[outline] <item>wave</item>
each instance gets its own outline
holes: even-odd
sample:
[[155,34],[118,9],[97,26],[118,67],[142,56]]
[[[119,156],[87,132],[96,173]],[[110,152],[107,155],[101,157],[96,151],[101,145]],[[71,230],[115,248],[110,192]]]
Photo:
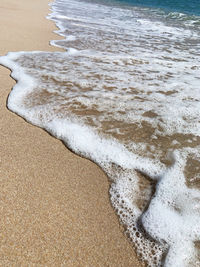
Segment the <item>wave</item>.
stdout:
[[52,14],[48,17],[54,21],[59,28],[58,33],[65,39],[50,42],[51,44],[66,49],[66,52],[24,52],[12,53],[0,58],[0,63],[12,70],[12,76],[17,82],[8,98],[8,108],[33,124],[43,128],[62,141],[74,152],[95,162],[105,171],[111,181],[110,198],[113,206],[126,230],[126,234],[136,247],[139,257],[150,266],[198,266],[199,218],[200,213],[199,168],[200,149],[199,98],[199,33],[197,28],[186,28],[178,23],[170,24],[157,16],[146,16],[144,10],[72,0],[57,0],[52,6]]

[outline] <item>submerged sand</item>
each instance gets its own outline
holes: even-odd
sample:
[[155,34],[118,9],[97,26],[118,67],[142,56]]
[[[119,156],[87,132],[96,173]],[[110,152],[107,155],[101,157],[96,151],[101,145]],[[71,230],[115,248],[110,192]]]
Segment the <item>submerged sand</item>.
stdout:
[[[0,66],[0,133],[1,137],[0,152],[0,266],[78,266],[83,267],[108,266],[133,267],[141,266],[136,258],[132,246],[123,234],[123,230],[110,204],[108,194],[109,186],[107,178],[99,167],[89,161],[79,157],[70,152],[61,142],[42,130],[29,124],[6,108],[6,99],[15,82],[9,77],[10,71]],[[52,32],[55,28],[54,24],[45,18],[48,12],[48,0],[1,0],[0,7],[0,55],[4,55],[10,51],[23,51],[41,50],[49,51],[58,50],[48,45],[50,39],[60,38]]]

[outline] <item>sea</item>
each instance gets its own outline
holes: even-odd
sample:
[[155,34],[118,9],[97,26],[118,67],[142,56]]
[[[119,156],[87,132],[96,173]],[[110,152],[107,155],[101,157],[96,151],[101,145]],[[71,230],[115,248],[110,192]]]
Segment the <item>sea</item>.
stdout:
[[81,156],[91,160],[100,166],[107,175],[110,185],[109,195],[111,204],[124,228],[124,232],[136,251],[139,259],[148,266],[155,267],[161,266],[168,267],[200,266],[200,4],[199,0],[55,0],[51,5],[51,12],[47,18],[53,20],[57,26],[57,34],[62,36],[62,40],[50,40],[52,46],[62,48],[63,52],[32,51],[28,52],[11,52],[0,58],[0,63],[13,71],[11,75],[17,82],[9,95],[7,104],[8,108],[32,124],[41,127],[60,140],[71,150]]

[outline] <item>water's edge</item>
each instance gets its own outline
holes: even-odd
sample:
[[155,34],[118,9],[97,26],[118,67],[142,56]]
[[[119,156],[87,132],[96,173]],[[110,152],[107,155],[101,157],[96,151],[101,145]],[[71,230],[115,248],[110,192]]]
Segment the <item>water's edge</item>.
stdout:
[[[53,61],[55,55],[58,60],[63,57],[67,60],[80,55],[76,49],[71,48],[64,52],[46,52],[38,51],[10,53],[5,56],[0,58],[0,64],[11,70],[11,77],[17,82],[9,95],[7,103],[8,109],[20,116],[33,125],[42,128],[50,134],[60,140],[73,152],[92,161],[102,168],[107,176],[110,183],[110,196],[111,204],[119,218],[120,222],[124,227],[126,235],[136,248],[139,258],[145,262],[150,266],[187,266],[192,258],[196,254],[193,241],[198,239],[198,217],[196,213],[191,213],[190,206],[186,207],[181,206],[184,199],[192,203],[193,199],[198,199],[200,195],[198,190],[186,187],[185,183],[184,170],[189,153],[195,153],[191,148],[175,149],[169,156],[169,162],[168,166],[157,159],[148,158],[131,152],[123,145],[114,138],[107,138],[103,135],[99,135],[97,131],[72,117],[67,118],[61,115],[57,116],[51,108],[44,110],[43,106],[39,105],[33,108],[25,104],[25,100],[33,93],[38,83],[37,74],[33,75],[27,71],[26,66],[23,66],[23,60],[44,60]],[[55,11],[52,4],[51,15],[46,17],[53,21],[59,29],[54,32],[64,37],[62,27],[58,20],[54,19]],[[174,199],[180,193],[176,188],[177,182],[181,188],[181,198],[177,200],[184,212],[177,213],[178,208],[174,205]],[[51,41],[49,44],[62,48],[58,41]],[[196,223],[196,227],[190,231],[191,226],[190,217],[193,216],[192,224]],[[186,229],[180,227],[184,221]],[[159,227],[154,226],[156,221]],[[142,191],[145,195],[140,195]],[[171,202],[169,208],[169,199]],[[188,221],[184,219],[189,217]],[[163,214],[159,214],[161,210]],[[87,58],[87,51],[85,55]]]

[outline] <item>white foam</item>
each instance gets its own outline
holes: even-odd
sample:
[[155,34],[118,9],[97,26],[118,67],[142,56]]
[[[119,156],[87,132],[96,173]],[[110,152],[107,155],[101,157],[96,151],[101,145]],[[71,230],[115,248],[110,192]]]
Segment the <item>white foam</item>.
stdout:
[[142,220],[144,227],[151,236],[160,242],[166,242],[169,246],[169,250],[165,262],[165,267],[180,267],[189,266],[191,261],[196,253],[194,246],[194,242],[200,240],[200,224],[199,220],[200,204],[200,191],[198,190],[188,188],[185,183],[184,170],[186,160],[183,155],[176,153],[175,156],[175,162],[164,174],[161,178],[156,187],[156,192],[147,210],[143,215]]

